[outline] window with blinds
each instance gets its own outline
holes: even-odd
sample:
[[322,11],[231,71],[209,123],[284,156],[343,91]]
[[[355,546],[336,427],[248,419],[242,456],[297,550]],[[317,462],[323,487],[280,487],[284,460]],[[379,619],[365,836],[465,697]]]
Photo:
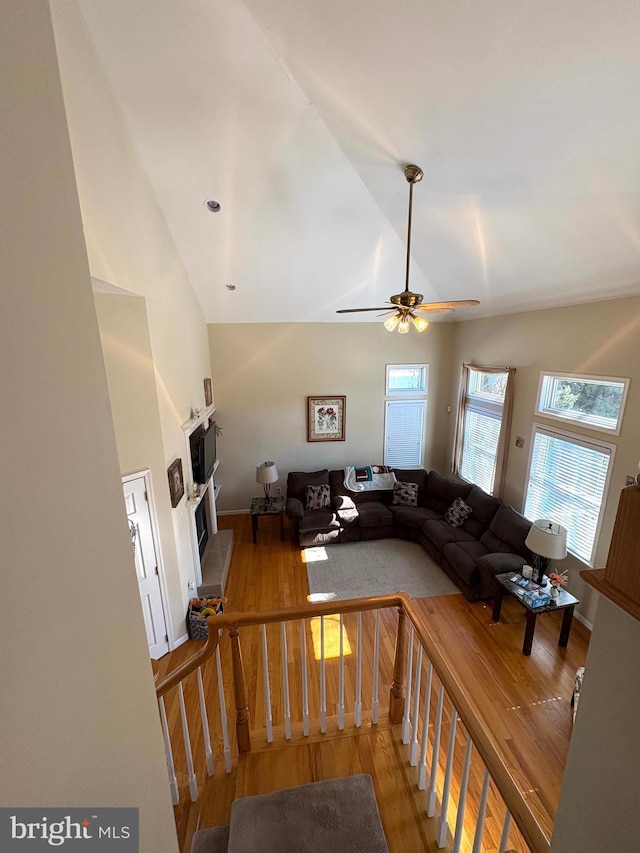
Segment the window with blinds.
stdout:
[[594,557],[613,461],[615,446],[587,439],[580,436],[547,428],[534,424],[531,459],[524,514],[529,519],[548,518],[567,527],[567,547],[570,552],[589,565],[593,565]]
[[490,374],[477,370],[470,369],[464,404],[465,410],[462,454],[460,465],[460,475],[469,482],[476,484],[489,494],[493,493],[494,483],[506,385],[508,376],[507,372]]
[[423,459],[426,407],[426,400],[387,400],[385,414],[385,438],[384,465],[400,468],[413,468],[422,467]]

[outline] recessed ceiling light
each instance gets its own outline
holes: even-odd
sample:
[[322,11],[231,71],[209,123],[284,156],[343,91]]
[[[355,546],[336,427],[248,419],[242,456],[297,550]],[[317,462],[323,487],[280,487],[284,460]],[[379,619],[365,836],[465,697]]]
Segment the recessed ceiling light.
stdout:
[[220,211],[221,207],[220,203],[215,200],[209,199],[210,200],[205,200],[204,205],[206,209],[210,212],[216,213]]
[[236,290],[236,286],[233,284],[226,284],[226,288],[231,291],[235,291]]

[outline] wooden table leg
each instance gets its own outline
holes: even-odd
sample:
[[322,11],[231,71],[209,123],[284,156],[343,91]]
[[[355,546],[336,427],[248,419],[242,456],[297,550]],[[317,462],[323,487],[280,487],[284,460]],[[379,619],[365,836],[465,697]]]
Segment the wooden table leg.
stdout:
[[506,591],[506,588],[501,584],[499,584],[497,593],[494,599],[492,617],[493,622],[498,622],[500,619],[502,601]]
[[532,644],[534,635],[537,616],[537,613],[527,610],[526,615],[526,627],[522,653],[527,656],[531,654]]
[[253,544],[257,544],[258,519],[257,513],[252,514],[252,528]]
[[559,647],[565,647],[567,646],[573,618],[574,606],[571,606],[564,609],[563,617],[561,627],[559,642]]

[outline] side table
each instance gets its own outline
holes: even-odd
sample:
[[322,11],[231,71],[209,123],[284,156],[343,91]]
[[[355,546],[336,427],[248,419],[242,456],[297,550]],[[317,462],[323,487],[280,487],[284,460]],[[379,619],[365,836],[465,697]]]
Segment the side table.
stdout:
[[280,531],[281,541],[284,541],[284,523],[285,497],[281,497],[270,498],[268,502],[265,497],[255,498],[252,499],[250,508],[252,525],[253,544],[257,544],[258,522],[260,516],[272,516],[280,514]]
[[563,647],[567,646],[570,633],[575,605],[580,601],[562,588],[558,599],[545,606],[531,607],[523,598],[524,588],[509,580],[514,576],[512,572],[497,575],[495,579],[499,582],[498,591],[494,600],[492,618],[497,623],[500,619],[502,601],[506,593],[510,594],[526,609],[526,627],[522,651],[524,655],[530,656],[537,618],[541,614],[563,610],[563,615],[558,646]]

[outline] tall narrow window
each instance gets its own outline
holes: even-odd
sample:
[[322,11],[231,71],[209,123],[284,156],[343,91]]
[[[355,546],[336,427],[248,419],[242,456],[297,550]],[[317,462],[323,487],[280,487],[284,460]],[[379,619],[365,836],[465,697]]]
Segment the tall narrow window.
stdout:
[[591,440],[584,437],[534,424],[531,457],[524,512],[527,519],[548,518],[561,524],[568,529],[567,540],[568,550],[589,565],[593,565],[594,556],[615,448],[613,445]]
[[454,453],[453,471],[464,479],[479,486],[487,493],[501,495],[506,459],[507,442],[511,417],[513,377],[515,369],[510,368],[496,369],[462,365]]
[[423,465],[428,379],[428,364],[400,364],[386,366],[385,392],[386,396],[385,409],[384,464],[398,468],[415,468]]

